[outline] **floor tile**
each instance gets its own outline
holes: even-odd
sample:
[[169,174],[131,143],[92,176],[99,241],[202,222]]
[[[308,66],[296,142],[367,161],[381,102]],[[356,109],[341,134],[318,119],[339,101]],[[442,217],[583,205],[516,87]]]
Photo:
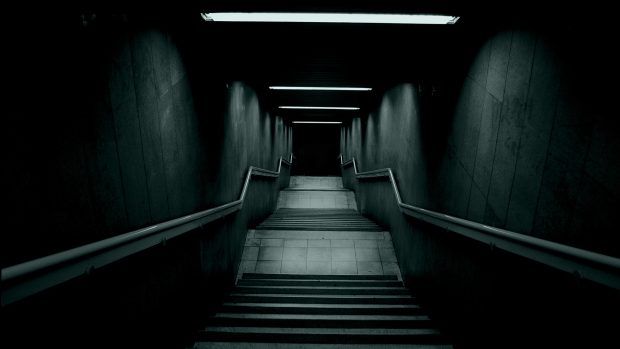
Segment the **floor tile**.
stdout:
[[274,239],[261,239],[261,245],[259,246],[268,246],[279,247],[283,246],[283,241],[285,241],[281,238],[278,238]]
[[348,239],[335,239],[331,240],[331,246],[332,248],[337,247],[349,247],[353,248],[354,246],[354,240]]
[[382,262],[395,262],[397,261],[394,250],[391,248],[382,248],[384,249],[379,249],[380,257]]
[[357,261],[357,266],[358,274],[363,275],[383,275],[383,272],[381,262],[367,261]]
[[354,240],[355,247],[358,248],[377,248],[377,240],[373,240],[369,239],[367,240]]
[[399,273],[399,269],[397,263],[391,262],[382,262],[382,266],[384,275],[398,275]]
[[281,261],[258,261],[256,265],[255,273],[280,273],[281,271]]
[[260,239],[252,238],[246,238],[245,245],[246,246],[260,246]]
[[305,274],[306,272],[306,261],[305,259],[303,260],[283,260],[282,263],[281,272],[283,273],[300,274]]
[[327,261],[331,260],[331,251],[329,247],[308,247],[307,256],[307,258],[310,262],[310,260],[315,261]]
[[326,239],[322,239],[318,240],[308,240],[308,247],[330,247],[330,240]]
[[[375,261],[379,262],[381,260],[380,257],[379,252],[377,248],[355,248],[355,257],[357,261]],[[260,260],[260,255],[259,258]]]
[[262,247],[262,245],[259,249],[258,258],[259,261],[274,260],[282,260],[283,248],[284,247]]
[[357,274],[357,269],[356,262],[354,261],[332,261],[332,274]]
[[284,242],[284,247],[308,247],[308,240],[302,239],[286,239]]
[[307,273],[310,274],[331,274],[331,267],[332,263],[329,261],[314,261],[308,260],[307,263]]
[[355,261],[355,249],[353,248],[332,248],[332,260],[335,261]]
[[301,260],[305,261],[307,257],[307,248],[303,247],[284,247],[283,251],[283,255],[282,259],[285,260]]
[[256,260],[248,261],[247,260],[241,262],[239,270],[239,273],[251,273],[255,272],[255,270],[257,262]]
[[257,260],[258,255],[259,251],[259,247],[249,246],[248,247],[244,247],[244,250],[242,256],[242,260]]

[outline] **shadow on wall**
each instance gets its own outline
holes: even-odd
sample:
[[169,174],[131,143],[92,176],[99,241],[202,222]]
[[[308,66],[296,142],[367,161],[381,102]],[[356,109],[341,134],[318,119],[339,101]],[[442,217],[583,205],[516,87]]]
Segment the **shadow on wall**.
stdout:
[[[210,60],[199,35],[182,22],[172,33],[164,21],[128,16],[100,16],[86,27],[78,19],[67,14],[33,22],[32,31],[24,32],[14,51],[24,57],[12,67],[23,74],[9,77],[15,82],[7,125],[7,139],[13,150],[8,156],[6,200],[12,203],[3,232],[2,268],[215,206],[238,199],[249,165],[276,170],[280,156],[287,158],[291,151],[290,132],[282,120],[263,111],[257,94],[246,84],[238,82],[226,84],[211,72],[218,71],[217,61]],[[243,210],[168,242],[2,309],[3,328],[12,338],[3,337],[3,343],[18,343],[27,347],[36,345],[123,347],[133,344],[159,347],[180,345],[179,338],[193,332],[212,294],[214,300],[232,284],[241,254],[247,226],[274,211],[279,190],[277,181],[260,179],[252,181]],[[43,57],[40,52],[55,52]]]
[[[620,162],[616,154],[620,154],[620,143],[616,136],[620,129],[619,123],[609,115],[613,110],[613,99],[601,100],[592,94],[590,86],[607,86],[604,75],[589,72],[605,70],[590,63],[595,58],[583,59],[583,52],[576,58],[571,54],[580,44],[583,51],[597,52],[591,43],[565,39],[557,34],[520,31],[506,31],[496,35],[482,45],[463,80],[455,104],[442,100],[452,98],[452,92],[441,98],[421,97],[420,88],[408,83],[387,90],[379,107],[366,118],[356,119],[342,131],[348,135],[341,149],[346,160],[355,155],[362,170],[390,167],[394,169],[406,202],[486,224],[612,255],[619,255],[617,235],[610,224],[620,201],[620,186],[615,179],[620,173]],[[436,108],[432,103],[444,105]]]
[[[620,207],[620,137],[620,123],[612,115],[615,109],[610,85],[618,79],[617,53],[610,53],[607,38],[589,31],[533,30],[498,31],[482,44],[462,77],[454,86],[461,86],[447,107],[426,107],[430,101],[420,98],[420,86],[403,84],[386,91],[380,106],[365,119],[354,120],[343,132],[348,134],[342,147],[345,160],[355,156],[362,171],[390,167],[394,170],[404,202],[490,225],[618,257],[620,253],[620,242],[614,226],[614,216]],[[357,194],[361,211],[390,227],[402,273],[410,286],[419,291],[422,300],[428,302],[436,317],[462,347],[574,346],[603,344],[613,339],[615,331],[607,318],[620,311],[620,297],[617,292],[519,258],[446,233],[440,229],[403,217],[396,207],[389,184],[370,180],[358,185]]]

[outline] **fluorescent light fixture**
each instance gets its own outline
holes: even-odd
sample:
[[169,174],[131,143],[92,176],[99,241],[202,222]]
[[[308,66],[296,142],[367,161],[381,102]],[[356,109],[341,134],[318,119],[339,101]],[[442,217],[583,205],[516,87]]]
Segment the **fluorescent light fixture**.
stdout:
[[358,110],[361,108],[357,107],[331,107],[311,106],[279,106],[280,109],[294,109],[315,110]]
[[330,121],[293,121],[294,124],[342,124],[342,122]]
[[303,86],[269,86],[269,89],[274,90],[306,90],[329,91],[370,91],[373,89],[369,87],[325,87]]
[[459,17],[455,16],[428,14],[385,14],[363,13],[311,13],[295,12],[291,13],[283,12],[215,12],[211,13],[201,13],[202,18],[206,21],[227,22],[279,22],[312,23],[354,23],[377,24],[452,24],[457,22]]

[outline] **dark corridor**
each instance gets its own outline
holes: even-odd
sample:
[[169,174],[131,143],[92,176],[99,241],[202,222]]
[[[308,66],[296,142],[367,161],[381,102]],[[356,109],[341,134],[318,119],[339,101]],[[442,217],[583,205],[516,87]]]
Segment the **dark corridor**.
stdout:
[[239,348],[268,348],[276,342],[287,348],[339,345],[344,349],[378,345],[460,348],[604,347],[617,342],[617,318],[620,313],[620,236],[616,222],[620,206],[620,123],[617,94],[620,71],[616,10],[600,0],[551,6],[532,0],[487,1],[431,0],[333,1],[319,0],[200,0],[172,2],[163,7],[120,4],[113,11],[93,4],[50,10],[22,1],[22,9],[5,10],[3,130],[3,224],[0,235],[2,348]]
[[337,159],[340,152],[340,125],[326,124],[327,125],[315,124],[294,124],[292,129],[293,133],[293,153],[297,164],[292,169],[292,174],[300,176],[340,176],[340,168]]

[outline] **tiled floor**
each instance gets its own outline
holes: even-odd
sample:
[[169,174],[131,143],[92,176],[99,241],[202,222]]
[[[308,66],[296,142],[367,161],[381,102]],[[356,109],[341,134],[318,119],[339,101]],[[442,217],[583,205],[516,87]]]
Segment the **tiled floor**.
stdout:
[[[385,231],[287,230],[268,230],[264,229],[250,230],[247,235],[239,275],[245,272],[266,273],[329,274],[373,274],[396,275],[400,278],[400,273],[397,263],[390,233]],[[278,208],[329,209],[357,209],[354,192],[342,188],[342,181],[340,177],[291,177],[291,188],[281,191],[278,202]],[[293,221],[301,219],[296,217]]]
[[400,277],[393,246],[389,232],[358,232],[263,230],[250,230],[247,235],[240,269],[240,273],[246,272],[269,273],[328,274],[373,274],[396,275]]

